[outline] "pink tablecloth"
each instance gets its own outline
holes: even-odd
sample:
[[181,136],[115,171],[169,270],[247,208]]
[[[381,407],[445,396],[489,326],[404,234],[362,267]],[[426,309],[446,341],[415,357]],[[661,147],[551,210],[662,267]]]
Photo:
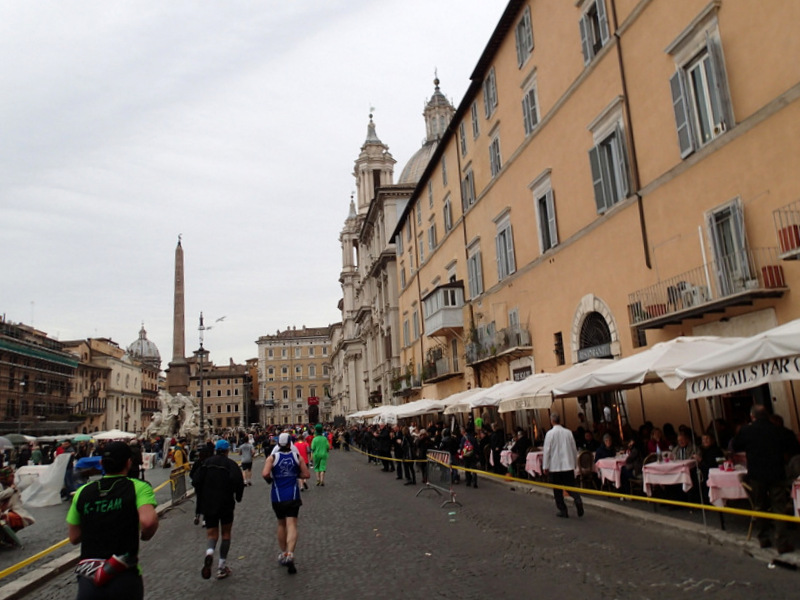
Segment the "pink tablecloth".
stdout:
[[526,459],[526,464],[525,471],[534,477],[543,475],[543,451],[532,451],[527,454]]
[[717,506],[723,506],[726,500],[737,499],[747,499],[747,494],[741,484],[741,479],[747,472],[746,468],[737,465],[734,471],[723,471],[718,468],[710,468],[708,477],[709,499],[711,503]]
[[617,489],[621,488],[621,468],[625,463],[627,456],[622,455],[613,457],[599,459],[595,464],[595,470],[600,478],[601,484],[605,481],[612,482]]
[[795,515],[800,517],[800,477],[793,482],[792,491],[792,497],[794,505]]
[[514,457],[513,453],[509,450],[503,450],[500,454],[500,461],[502,465],[507,467],[514,462]]
[[648,496],[652,496],[652,485],[669,485],[682,484],[683,490],[685,492],[692,488],[693,484],[691,476],[691,470],[696,464],[694,460],[681,460],[659,463],[651,463],[643,467],[643,479],[645,491]]

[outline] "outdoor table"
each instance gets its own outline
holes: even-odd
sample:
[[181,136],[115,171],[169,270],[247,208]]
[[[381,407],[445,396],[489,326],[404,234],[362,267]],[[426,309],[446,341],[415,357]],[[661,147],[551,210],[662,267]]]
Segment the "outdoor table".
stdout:
[[618,456],[599,459],[595,464],[595,470],[599,477],[602,485],[603,481],[608,481],[614,484],[615,488],[621,489],[621,469],[627,459],[627,455],[616,455]]
[[709,501],[716,506],[723,506],[727,500],[740,499],[747,499],[747,494],[741,483],[742,478],[747,472],[746,468],[737,465],[733,471],[724,471],[719,468],[713,468],[709,469],[708,479],[707,483],[709,490]]
[[532,451],[527,454],[525,470],[533,477],[541,476],[543,473],[543,451]]
[[509,450],[503,450],[500,454],[500,462],[503,466],[507,467],[513,464],[514,460],[514,454]]
[[49,465],[26,465],[16,470],[15,475],[15,483],[20,490],[24,489],[40,477],[48,469]]
[[696,464],[695,460],[690,459],[688,460],[681,460],[648,464],[643,467],[643,480],[645,492],[648,496],[652,496],[652,485],[671,485],[682,484],[684,493],[693,488],[693,483],[691,475],[691,470]]
[[800,516],[800,478],[794,480],[792,487],[792,493],[791,493],[793,501],[795,513],[795,516]]

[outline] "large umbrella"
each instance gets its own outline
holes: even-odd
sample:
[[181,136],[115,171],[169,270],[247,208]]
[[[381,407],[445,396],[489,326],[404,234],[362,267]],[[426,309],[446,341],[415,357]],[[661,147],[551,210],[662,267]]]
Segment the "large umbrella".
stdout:
[[113,429],[108,431],[94,434],[94,439],[99,440],[126,440],[137,437],[135,433],[126,432],[118,429]]
[[35,437],[17,433],[9,433],[3,436],[15,446],[20,445],[27,444],[36,440]]
[[14,446],[10,440],[6,437],[2,436],[0,436],[0,451],[13,449],[15,447]]
[[90,441],[92,438],[92,436],[87,434],[77,434],[72,437],[72,440],[76,442]]

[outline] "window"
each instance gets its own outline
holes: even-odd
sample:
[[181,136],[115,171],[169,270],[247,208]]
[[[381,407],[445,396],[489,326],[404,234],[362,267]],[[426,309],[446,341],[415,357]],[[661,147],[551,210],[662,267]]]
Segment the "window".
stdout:
[[[448,185],[447,172],[446,158],[444,156],[441,161],[442,179],[443,186],[445,187]],[[431,199],[431,208],[433,205],[433,203]]]
[[497,226],[496,242],[498,275],[498,280],[502,280],[516,271],[514,253],[512,228],[510,222],[510,215],[507,211],[502,217],[496,220]]
[[406,240],[409,241],[411,240],[411,229],[410,222],[408,226],[406,229]]
[[729,295],[747,289],[754,277],[752,273],[748,255],[742,201],[737,198],[710,212],[707,216],[707,224],[715,265],[715,272],[719,289],[723,295]]
[[492,140],[490,144],[489,149],[491,173],[493,177],[498,175],[502,167],[499,141],[499,137],[497,134]]
[[622,131],[618,125],[615,130],[604,138],[590,150],[589,155],[597,211],[600,215],[627,196],[629,190],[626,158]]
[[483,293],[483,283],[481,257],[481,253],[479,247],[470,249],[467,261],[470,299],[473,299]]
[[521,69],[533,49],[533,38],[530,13],[530,7],[526,7],[522,17],[518,23],[515,30],[516,45],[518,65]]
[[418,311],[414,310],[412,317],[413,323],[412,322],[413,330],[413,339],[416,340],[420,337],[420,331],[419,324]]
[[396,245],[397,255],[401,257],[404,251],[402,233],[397,235],[396,240]]
[[288,367],[285,365],[281,367],[281,371],[282,375],[287,375],[288,373]]
[[[434,204],[433,193],[432,181],[429,180],[427,186],[428,200],[429,208],[431,208],[432,209]],[[418,211],[418,215],[420,214]]]
[[329,369],[328,365],[323,365],[323,376],[326,376],[326,378],[329,374]]
[[460,148],[462,156],[466,156],[467,152],[466,129],[466,125],[465,121],[461,121],[459,128],[459,138]]
[[709,35],[703,48],[671,77],[670,85],[681,158],[685,157],[710,142],[733,126],[729,96],[720,43]]
[[274,352],[272,348],[268,349],[268,357],[270,358],[274,358]]
[[408,346],[410,343],[410,333],[409,322],[406,318],[403,323],[403,338],[404,346]]
[[550,169],[547,169],[538,177],[534,181],[530,186],[533,192],[533,196],[539,236],[539,247],[541,254],[558,244],[558,239],[556,219],[554,204],[554,198],[550,180]]
[[295,368],[295,375],[298,376],[302,376],[302,366],[298,365],[296,365]]
[[297,387],[296,390],[296,399],[301,400],[302,398],[302,387]]
[[565,354],[564,349],[562,332],[556,332],[554,335],[554,353],[556,357],[556,364],[560,366],[565,364]]
[[317,396],[316,392],[316,388],[315,386],[311,386],[309,392],[309,396],[311,397],[315,397]]
[[323,347],[322,351],[322,355],[325,356],[329,355],[328,354],[328,349],[327,347]]
[[400,282],[401,288],[405,288],[406,284],[406,277],[405,266],[401,264],[400,269]]
[[313,365],[309,365],[309,377],[316,377],[316,366],[312,364]]
[[496,81],[494,68],[492,67],[483,83],[483,94],[485,114],[487,119],[491,117],[498,103]]
[[609,30],[604,0],[593,0],[586,5],[587,7],[582,16],[579,22],[579,26],[584,62],[587,66],[609,40]]
[[527,135],[533,132],[534,129],[538,123],[538,106],[536,96],[537,90],[534,82],[525,93],[523,97],[522,104],[523,117],[525,133]]
[[416,207],[416,211],[417,225],[421,225],[422,221],[421,204],[417,202]]
[[453,228],[452,217],[452,209],[449,197],[444,203],[443,212],[443,217],[445,233],[449,233]]
[[433,251],[437,246],[437,239],[436,224],[432,223],[428,230],[428,247],[431,254],[433,253]]
[[281,350],[281,354],[282,358],[286,358],[287,356],[287,350],[286,348],[282,348]]
[[471,110],[472,131],[473,137],[475,140],[479,136],[480,130],[479,124],[478,113],[477,100],[471,106]]
[[289,392],[288,388],[284,388],[283,390],[282,388],[282,399],[284,400],[288,400],[289,396]]
[[425,248],[424,243],[423,234],[420,234],[418,239],[419,255],[419,261],[420,265],[424,263],[425,259],[425,254],[424,250]]
[[465,212],[474,204],[476,199],[474,177],[473,169],[468,169],[462,181],[462,188],[463,212]]
[[295,358],[300,358],[302,349],[300,347],[296,347],[295,350],[294,354]]
[[315,353],[315,348],[312,346],[308,348],[308,356],[310,357],[314,357]]

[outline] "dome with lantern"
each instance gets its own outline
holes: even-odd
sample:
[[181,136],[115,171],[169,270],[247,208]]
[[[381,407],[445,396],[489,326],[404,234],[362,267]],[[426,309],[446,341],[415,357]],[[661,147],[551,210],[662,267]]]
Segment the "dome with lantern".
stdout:
[[127,347],[127,352],[132,358],[151,365],[159,369],[161,364],[161,359],[159,351],[156,345],[151,341],[147,339],[147,333],[143,324],[139,334],[139,338]]
[[434,80],[435,89],[434,94],[426,104],[423,114],[426,124],[426,137],[421,148],[415,152],[406,164],[398,180],[398,184],[414,184],[419,181],[444,133],[455,113],[455,108],[440,90],[438,76]]

